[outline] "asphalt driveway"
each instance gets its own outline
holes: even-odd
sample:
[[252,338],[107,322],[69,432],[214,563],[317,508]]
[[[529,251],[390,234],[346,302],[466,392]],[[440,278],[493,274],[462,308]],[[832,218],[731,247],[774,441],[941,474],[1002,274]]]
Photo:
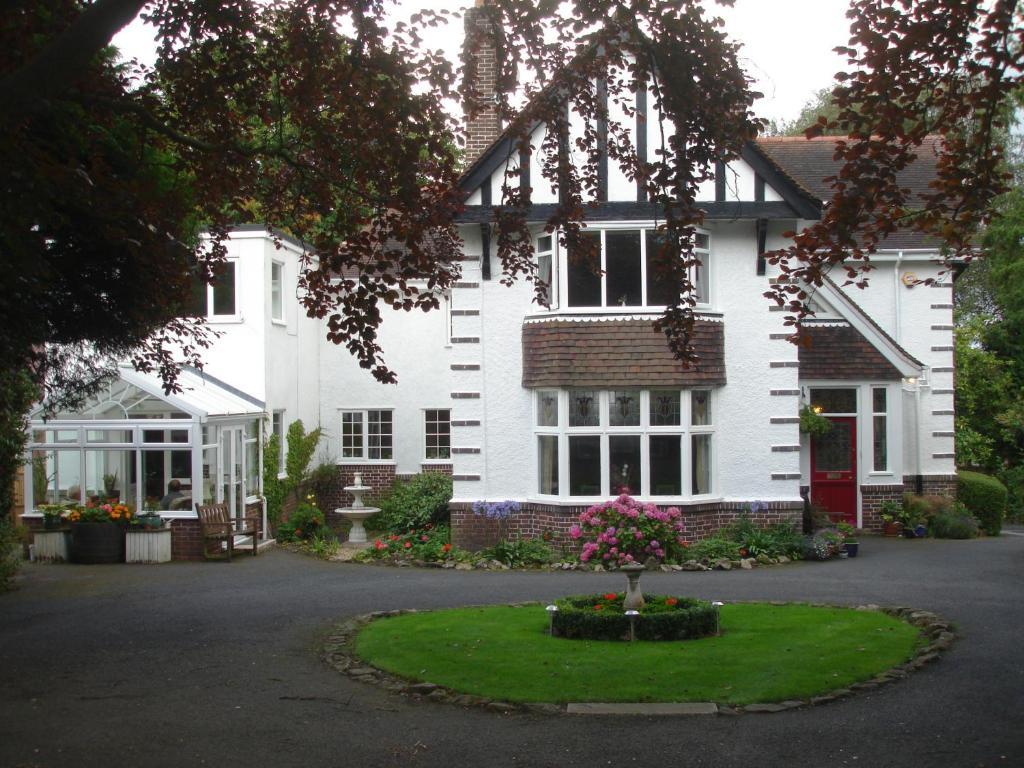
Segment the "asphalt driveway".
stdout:
[[620,574],[455,572],[326,563],[279,550],[227,563],[177,563],[160,566],[25,566],[18,591],[0,596],[0,767],[35,766],[577,766],[628,765],[703,766],[1024,766],[1024,661],[1022,657],[1024,536],[1008,536],[967,542],[864,539],[858,559],[828,563],[802,563],[747,572],[647,574],[646,587],[720,600],[788,600],[905,605],[935,611],[956,623],[959,638],[941,660],[905,680],[828,706],[777,714],[678,718],[506,715],[415,701],[346,679],[321,662],[315,650],[329,627],[347,616],[375,610],[550,599],[561,594],[621,588]]

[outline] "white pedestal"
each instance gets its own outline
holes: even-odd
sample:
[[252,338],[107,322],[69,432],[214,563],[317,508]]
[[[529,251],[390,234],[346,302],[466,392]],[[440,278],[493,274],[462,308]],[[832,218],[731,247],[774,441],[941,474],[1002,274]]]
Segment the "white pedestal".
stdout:
[[169,527],[161,530],[129,530],[126,535],[126,563],[163,563],[171,561],[171,531]]
[[34,557],[36,561],[45,562],[68,562],[69,533],[65,531],[37,531],[34,535],[33,541],[34,547]]

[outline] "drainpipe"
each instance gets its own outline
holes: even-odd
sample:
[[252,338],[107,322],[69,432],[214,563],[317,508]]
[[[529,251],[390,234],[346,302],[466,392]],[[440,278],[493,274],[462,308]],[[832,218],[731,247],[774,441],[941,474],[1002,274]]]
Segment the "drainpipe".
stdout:
[[921,401],[920,397],[921,385],[920,378],[915,385],[914,391],[915,411],[915,428],[917,437],[915,442],[916,452],[915,492],[919,495],[923,493],[922,460],[922,449],[923,437],[920,430],[921,418]]
[[902,250],[898,252],[894,272],[894,316],[895,320],[894,325],[894,335],[896,342],[902,344],[901,331],[902,326],[901,307],[901,287],[900,270],[903,257]]

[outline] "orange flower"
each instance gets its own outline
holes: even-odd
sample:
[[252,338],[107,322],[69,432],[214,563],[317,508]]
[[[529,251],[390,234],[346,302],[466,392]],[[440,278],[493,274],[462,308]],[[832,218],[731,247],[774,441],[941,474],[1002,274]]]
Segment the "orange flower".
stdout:
[[673,597],[670,597],[665,600],[666,605],[670,606],[674,606],[678,604],[678,599],[677,599]]
[[442,551],[446,553],[450,551],[452,547],[451,543],[447,543],[442,546]]

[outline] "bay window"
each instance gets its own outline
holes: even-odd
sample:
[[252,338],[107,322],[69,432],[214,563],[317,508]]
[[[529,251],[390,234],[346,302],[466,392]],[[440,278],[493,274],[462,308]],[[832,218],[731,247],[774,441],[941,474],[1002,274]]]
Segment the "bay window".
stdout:
[[536,394],[535,428],[538,472],[537,490],[541,495],[568,498],[602,498],[625,493],[646,498],[681,498],[708,497],[714,492],[713,451],[714,428],[712,391],[703,389],[621,390],[572,389],[568,390],[539,390]]

